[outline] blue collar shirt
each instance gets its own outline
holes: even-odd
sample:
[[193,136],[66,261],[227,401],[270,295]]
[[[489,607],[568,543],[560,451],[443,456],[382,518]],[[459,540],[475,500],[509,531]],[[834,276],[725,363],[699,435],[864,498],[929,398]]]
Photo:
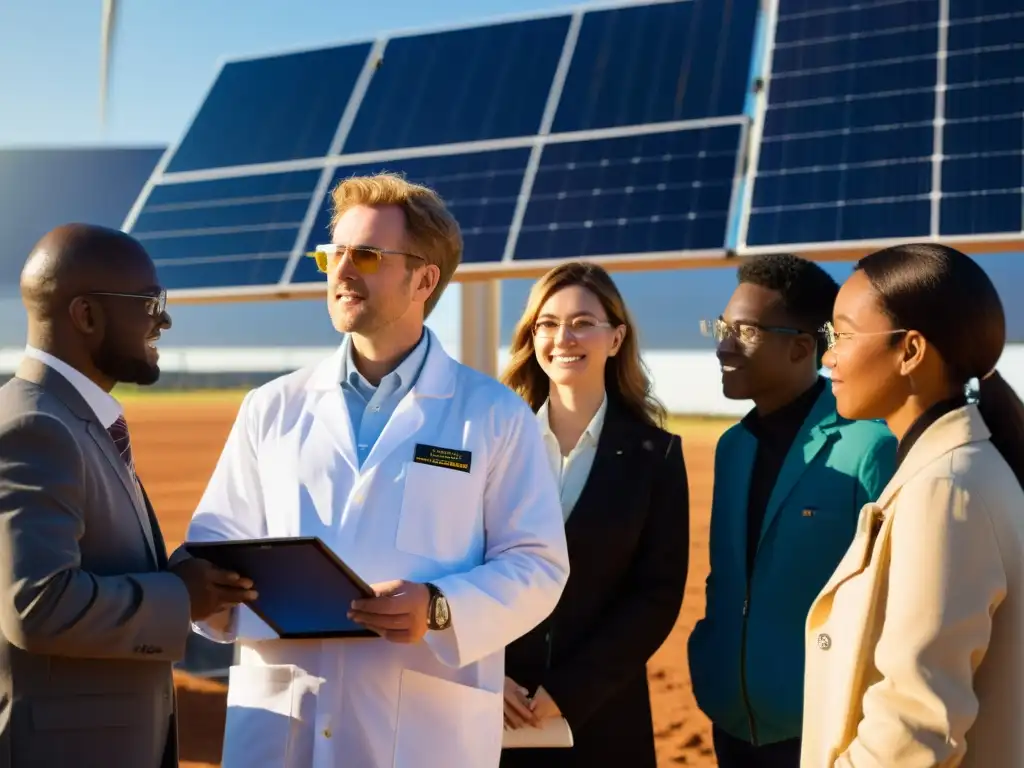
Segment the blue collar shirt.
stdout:
[[429,335],[424,331],[419,342],[394,370],[384,376],[376,387],[370,384],[355,366],[351,336],[345,336],[341,385],[356,442],[358,462],[361,468],[388,421],[401,401],[412,389],[423,367],[429,348]]

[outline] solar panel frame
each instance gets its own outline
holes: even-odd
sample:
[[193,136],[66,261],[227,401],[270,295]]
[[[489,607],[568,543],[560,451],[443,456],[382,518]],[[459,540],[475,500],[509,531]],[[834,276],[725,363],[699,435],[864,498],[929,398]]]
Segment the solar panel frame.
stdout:
[[742,186],[742,198],[738,207],[738,235],[735,246],[736,254],[747,257],[765,253],[790,252],[816,260],[854,260],[878,249],[902,243],[919,242],[939,242],[973,253],[992,253],[1024,250],[1024,231],[990,232],[971,234],[942,234],[941,210],[944,190],[942,183],[946,93],[947,89],[946,70],[949,58],[948,39],[951,0],[934,0],[938,8],[936,61],[936,79],[932,94],[934,104],[932,166],[929,229],[926,235],[907,237],[891,237],[792,243],[782,242],[752,246],[747,243],[754,190],[758,176],[763,132],[770,94],[773,56],[778,25],[779,0],[771,0],[763,10],[764,33],[754,38],[762,41],[763,49],[754,53],[763,86],[756,98],[750,135],[749,156]]
[[[543,147],[548,143],[593,140],[737,124],[741,127],[730,205],[729,223],[722,247],[697,251],[589,255],[585,258],[598,262],[612,270],[636,270],[691,266],[723,266],[731,253],[729,233],[734,230],[741,190],[745,180],[742,171],[751,119],[747,114],[576,131],[554,135],[550,133],[585,13],[619,8],[695,1],[693,0],[610,0],[550,12],[517,14],[471,23],[418,28],[386,34],[374,39],[341,40],[328,46],[303,47],[264,54],[221,58],[205,93],[178,139],[167,148],[121,227],[129,233],[155,186],[275,172],[320,169],[321,176],[279,282],[272,284],[169,290],[169,295],[178,302],[192,302],[320,297],[324,288],[322,283],[295,283],[291,280],[324,200],[336,167],[519,147],[531,147],[531,155],[501,262],[463,263],[453,279],[457,282],[539,275],[565,259],[514,260],[515,246]],[[344,154],[344,141],[355,120],[378,61],[385,56],[388,42],[397,38],[518,21],[567,16],[570,20],[563,49],[550,89],[540,129],[532,135],[502,139]],[[321,48],[352,45],[371,41],[371,48],[344,110],[328,155],[323,157],[262,164],[167,173],[167,166],[184,140],[223,69],[228,63]]]

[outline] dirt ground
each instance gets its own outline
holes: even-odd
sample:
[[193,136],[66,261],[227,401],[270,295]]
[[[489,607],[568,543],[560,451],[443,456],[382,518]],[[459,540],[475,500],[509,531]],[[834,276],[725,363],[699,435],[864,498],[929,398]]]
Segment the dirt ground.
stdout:
[[[709,723],[694,703],[687,672],[686,640],[696,620],[703,614],[703,587],[707,570],[708,520],[712,483],[713,446],[725,425],[721,422],[685,423],[673,427],[683,436],[691,499],[691,544],[688,582],[682,611],[673,632],[649,664],[659,768],[682,765],[692,768],[710,768],[716,764],[711,747]],[[237,401],[207,402],[160,398],[126,402],[127,415],[139,471],[156,510],[170,550],[181,542],[187,523],[217,459],[237,409]],[[191,768],[218,767],[225,710],[225,691],[221,685],[179,674],[178,685],[180,708],[182,765]]]

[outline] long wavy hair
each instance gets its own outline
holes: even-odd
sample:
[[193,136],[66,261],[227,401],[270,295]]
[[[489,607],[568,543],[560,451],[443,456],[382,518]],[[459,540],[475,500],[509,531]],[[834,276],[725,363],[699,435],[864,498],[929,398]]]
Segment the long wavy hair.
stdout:
[[648,370],[642,361],[636,327],[617,287],[608,273],[596,264],[584,262],[566,262],[550,270],[533,285],[524,312],[515,329],[511,347],[511,360],[501,377],[503,383],[521,396],[536,413],[549,396],[550,382],[537,360],[535,353],[533,329],[541,308],[552,295],[569,286],[580,286],[597,296],[612,326],[625,325],[625,335],[617,354],[607,360],[605,370],[605,386],[609,400],[642,422],[653,426],[664,427],[666,410],[660,401],[654,397]]

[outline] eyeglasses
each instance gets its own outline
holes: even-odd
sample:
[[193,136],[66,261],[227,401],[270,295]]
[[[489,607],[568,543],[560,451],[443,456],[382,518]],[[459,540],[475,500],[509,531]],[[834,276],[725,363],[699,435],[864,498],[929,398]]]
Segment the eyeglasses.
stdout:
[[873,336],[886,335],[891,336],[908,332],[904,329],[868,332],[837,332],[831,322],[826,322],[819,331],[825,340],[828,351],[834,349],[838,342],[860,336]]
[[564,326],[573,337],[580,339],[594,335],[600,329],[613,327],[612,323],[605,321],[599,321],[594,318],[582,317],[577,317],[567,321],[557,321],[553,319],[545,319],[535,322],[533,326],[534,336],[538,338],[553,338],[558,334],[558,329]]
[[424,257],[414,254],[379,248],[366,245],[348,245],[326,244],[317,246],[314,251],[307,253],[307,256],[314,258],[319,271],[326,274],[330,262],[338,260],[347,252],[360,275],[375,274],[379,269],[380,263],[384,254],[410,257],[426,261]]
[[166,289],[161,289],[157,294],[142,294],[119,292],[104,292],[98,291],[90,292],[86,295],[121,297],[147,300],[146,310],[149,315],[158,319],[162,316],[166,309],[167,295]]
[[809,333],[800,329],[790,327],[766,325],[755,323],[739,322],[729,323],[720,317],[712,320],[700,320],[700,328],[702,335],[713,338],[718,344],[731,337],[736,339],[741,345],[750,346],[758,344],[763,338],[763,332],[769,332],[790,335],[799,335]]

